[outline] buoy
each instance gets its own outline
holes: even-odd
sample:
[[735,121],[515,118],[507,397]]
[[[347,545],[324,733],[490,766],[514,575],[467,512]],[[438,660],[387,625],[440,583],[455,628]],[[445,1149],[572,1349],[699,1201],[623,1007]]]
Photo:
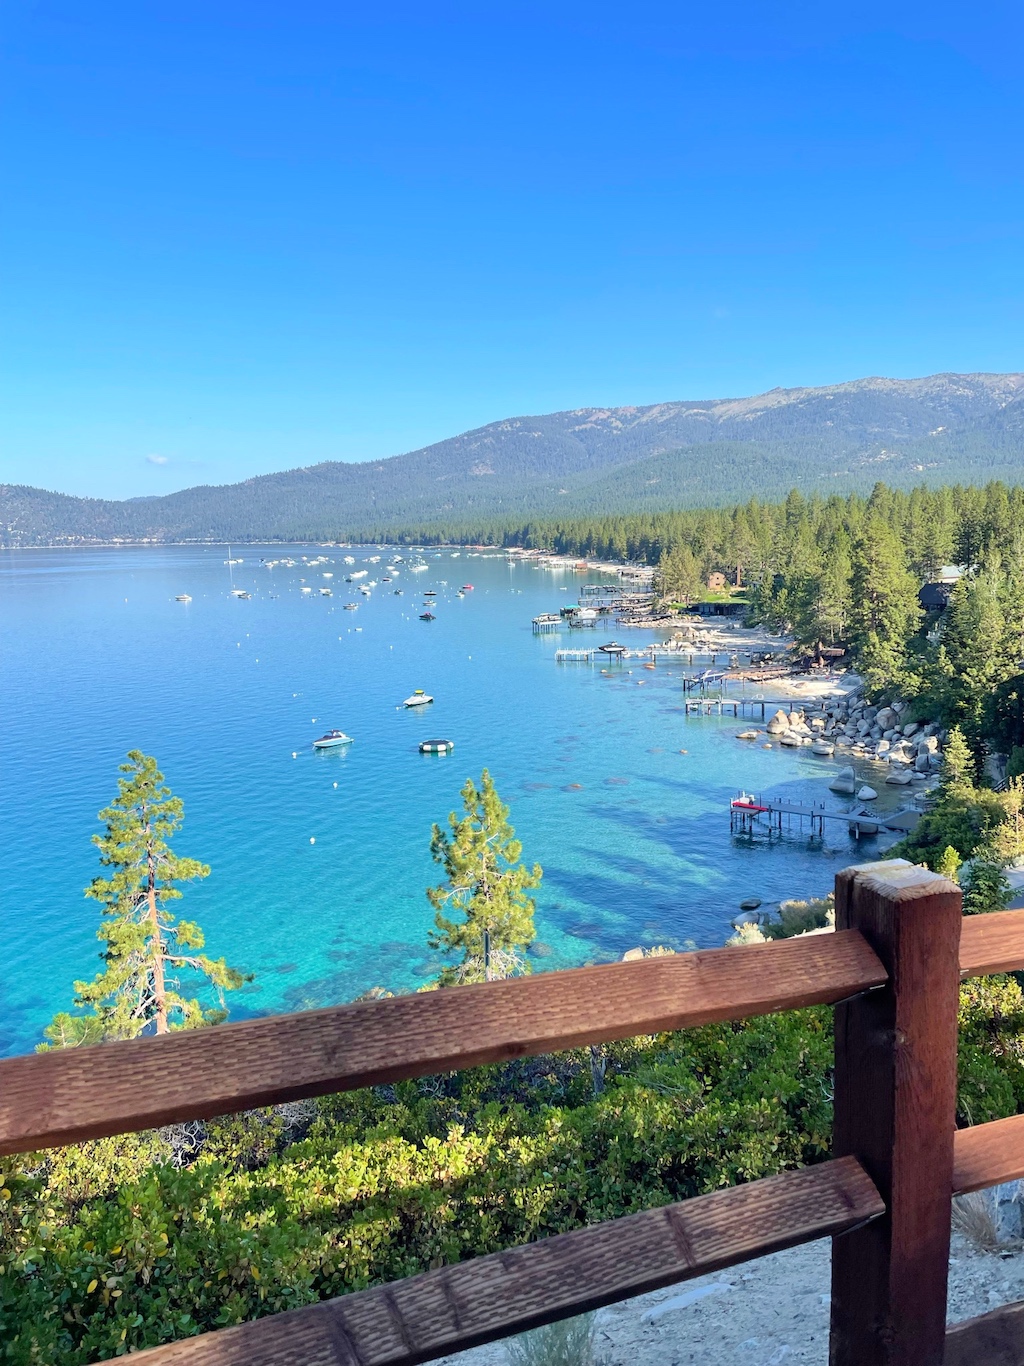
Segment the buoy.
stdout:
[[338,787],[338,783],[336,781],[332,784],[335,789]]
[[297,757],[297,752],[293,752],[292,755],[293,759],[296,759]]
[[311,845],[315,845],[315,837],[310,837],[309,841]]

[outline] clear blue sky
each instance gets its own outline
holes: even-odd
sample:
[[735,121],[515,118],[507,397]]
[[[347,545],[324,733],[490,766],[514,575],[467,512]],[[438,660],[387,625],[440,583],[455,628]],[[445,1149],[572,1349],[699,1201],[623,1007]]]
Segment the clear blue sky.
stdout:
[[574,407],[729,395],[878,374],[1024,369],[1024,87],[1020,66],[1024,10],[1012,4],[579,3],[367,3],[9,0],[1,7],[0,478],[80,493],[132,496],[332,459],[356,460],[398,453],[504,416]]

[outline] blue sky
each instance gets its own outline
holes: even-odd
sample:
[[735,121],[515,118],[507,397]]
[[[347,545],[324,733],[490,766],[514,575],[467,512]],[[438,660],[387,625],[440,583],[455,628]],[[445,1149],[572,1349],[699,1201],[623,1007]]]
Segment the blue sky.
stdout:
[[721,396],[877,374],[1024,369],[1024,209],[1020,6],[621,3],[315,4],[6,0],[0,11],[0,185],[0,478],[114,498],[234,479],[328,459],[356,460],[398,453],[504,416],[582,406]]

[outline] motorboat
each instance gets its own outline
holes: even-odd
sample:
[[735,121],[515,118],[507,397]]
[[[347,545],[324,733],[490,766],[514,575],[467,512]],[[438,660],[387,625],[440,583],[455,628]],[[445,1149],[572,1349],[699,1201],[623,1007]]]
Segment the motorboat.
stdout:
[[434,700],[432,696],[427,694],[421,689],[417,689],[411,696],[404,700],[403,705],[408,708],[421,706],[432,703]]
[[247,591],[243,589],[230,589],[230,595],[240,599],[247,599],[251,598],[251,594]]
[[352,742],[352,738],[342,731],[334,729],[312,742],[314,749],[326,749],[338,747]]
[[436,597],[437,595],[436,590],[424,590],[424,597]]
[[420,620],[429,621],[435,620],[437,616],[428,610],[418,615]]
[[474,585],[468,583],[462,585],[462,591],[466,592],[474,590]]
[[329,597],[333,596],[331,587],[321,587],[319,590],[320,595]]
[[302,586],[299,591],[304,594],[311,594],[313,589],[309,586]]
[[344,604],[344,610],[348,610],[353,611],[358,610],[358,604],[354,602],[349,602]]
[[191,595],[185,594],[180,594],[176,596],[175,600],[179,602],[191,602],[192,600]]
[[359,580],[359,579],[368,577],[369,571],[367,570],[360,570],[354,572],[345,578],[347,582],[351,582]]

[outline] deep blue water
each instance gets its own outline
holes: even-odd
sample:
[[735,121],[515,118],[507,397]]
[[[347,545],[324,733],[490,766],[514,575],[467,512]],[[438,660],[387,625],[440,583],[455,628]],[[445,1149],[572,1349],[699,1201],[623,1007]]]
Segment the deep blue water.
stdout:
[[[244,548],[232,572],[222,546],[0,552],[0,815],[0,889],[5,948],[0,959],[0,1052],[28,1051],[56,1010],[70,1006],[73,979],[95,972],[97,906],[81,894],[99,867],[91,841],[97,811],[115,795],[118,764],[131,747],[156,755],[187,816],[174,847],[212,865],[208,880],[187,888],[179,909],[205,927],[210,952],[257,974],[253,986],[231,996],[233,1015],[305,1008],[347,1000],[374,984],[409,990],[437,970],[425,942],[432,915],[423,891],[439,874],[429,855],[430,828],[458,804],[461,783],[489,765],[530,861],[545,869],[538,901],[539,938],[552,949],[542,966],[565,966],[616,955],[638,943],[720,945],[741,898],[754,893],[769,901],[828,890],[835,870],[858,856],[845,833],[750,846],[730,836],[727,802],[740,786],[820,800],[826,766],[805,751],[763,750],[736,741],[734,720],[684,718],[679,665],[601,671],[553,662],[558,644],[599,644],[610,632],[534,636],[530,618],[574,598],[586,577],[506,563],[505,558],[427,553],[429,569],[360,597],[344,581],[343,550]],[[356,740],[345,752],[313,753],[309,741],[334,725]],[[305,555],[335,560],[316,569],[262,568],[259,559]],[[426,716],[395,708],[417,686],[437,698]],[[448,758],[419,755],[418,741],[436,734],[457,742]],[[438,590],[437,621],[417,620],[426,588]],[[302,581],[335,589],[331,599],[301,594]],[[648,642],[651,632],[618,631],[631,646]],[[254,597],[231,598],[229,574]],[[460,600],[455,590],[468,580],[476,589]]]

